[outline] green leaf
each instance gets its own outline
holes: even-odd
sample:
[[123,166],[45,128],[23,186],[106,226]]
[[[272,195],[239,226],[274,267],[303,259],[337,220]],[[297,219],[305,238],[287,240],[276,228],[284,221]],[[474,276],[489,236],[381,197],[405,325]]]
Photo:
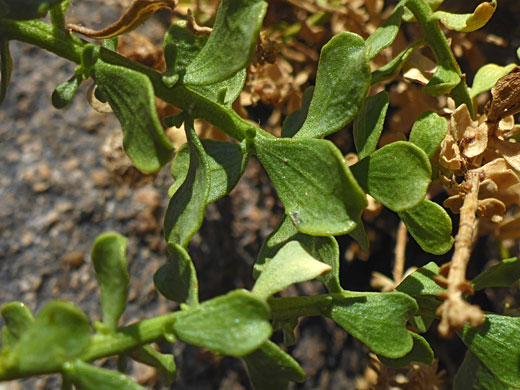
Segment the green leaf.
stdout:
[[249,378],[255,390],[287,390],[290,381],[303,382],[305,378],[305,373],[296,361],[291,356],[280,349],[277,345],[270,341],[267,341],[258,349],[250,354],[243,357],[246,365]]
[[478,291],[489,287],[509,287],[516,283],[520,278],[520,260],[516,257],[514,258],[506,259],[480,273],[472,282],[474,289]]
[[393,59],[391,61],[372,72],[371,83],[372,85],[379,82],[392,79],[397,76],[408,59],[413,52],[418,48],[424,45],[424,41],[419,41],[401,52]]
[[399,216],[405,224],[410,233],[424,251],[436,255],[441,255],[449,251],[453,244],[454,240],[451,235],[452,229],[452,222],[450,217],[443,207],[429,200],[425,199],[417,206],[411,209],[399,212]]
[[439,96],[447,94],[459,84],[461,80],[459,75],[456,71],[451,69],[451,66],[439,63],[437,69],[427,85],[423,88],[423,92],[432,96]]
[[112,65],[99,60],[94,67],[94,78],[96,82],[106,96],[110,105],[121,124],[124,136],[123,143],[126,152],[137,168],[145,173],[156,172],[171,159],[173,147],[165,134],[158,118],[155,106],[155,97],[152,84],[148,77],[141,73],[121,66]]
[[267,237],[260,250],[253,272],[253,276],[256,280],[267,265],[283,246],[292,241],[296,241],[300,243],[303,248],[315,258],[330,266],[332,271],[318,278],[326,285],[329,292],[341,292],[342,290],[339,281],[339,249],[338,244],[334,237],[330,236],[323,236],[323,237],[307,235],[299,232],[289,218],[283,216],[277,228]]
[[166,214],[164,224],[165,237],[169,244],[178,244],[186,248],[191,238],[201,226],[210,188],[210,168],[207,155],[193,128],[193,122],[190,120],[185,122],[185,129],[189,147],[190,157],[190,163],[187,176],[183,183],[171,198]]
[[520,318],[516,317],[510,317],[492,314],[487,314],[485,323],[478,327],[473,327],[467,326],[461,331],[459,335],[463,342],[475,355],[498,379],[506,384],[516,388],[520,387],[520,353]]
[[390,209],[397,212],[412,208],[420,204],[423,200],[430,182],[431,168],[428,157],[422,149],[408,142],[398,141],[382,147],[354,165],[351,169],[362,188],[377,200]]
[[20,20],[28,20],[42,18],[46,16],[49,9],[64,0],[0,0],[0,17],[9,19]]
[[464,360],[455,377],[454,382],[453,390],[513,390],[513,388],[498,380],[496,376],[469,350],[466,353]]
[[446,119],[431,111],[427,111],[421,115],[414,124],[409,137],[409,141],[423,149],[430,159],[432,158],[446,135],[448,130],[448,123]]
[[415,297],[423,295],[436,296],[439,294],[447,292],[446,290],[437,284],[434,279],[439,274],[439,267],[435,262],[431,262],[418,269],[408,276],[396,287],[396,291],[402,292]]
[[117,233],[106,233],[97,237],[94,243],[91,256],[101,292],[102,316],[103,322],[110,330],[115,331],[117,328],[119,320],[125,309],[128,296],[129,286],[129,276],[127,266],[126,252],[128,241],[125,237]]
[[[239,145],[228,142],[209,140],[202,139],[201,142],[207,157],[209,167],[210,185],[207,204],[211,203],[230,193],[234,189],[244,172],[250,155]],[[189,168],[189,147],[185,143],[177,152],[172,164],[171,171],[172,176],[176,182],[169,188],[169,195],[172,196],[183,183],[187,175]]]
[[332,294],[333,302],[328,316],[353,336],[361,341],[375,353],[390,358],[400,358],[411,352],[413,345],[413,339],[410,333],[406,328],[406,322],[417,310],[416,301],[405,294],[396,292],[388,293],[357,293],[345,291],[341,294]]
[[43,372],[48,372],[60,369],[62,364],[78,356],[88,347],[90,340],[90,332],[88,319],[84,313],[69,302],[55,301],[46,305],[39,313],[30,327],[25,331],[12,351],[19,371],[31,371],[36,367]]
[[447,29],[466,32],[471,32],[479,29],[487,23],[494,13],[497,6],[497,0],[493,0],[490,2],[483,2],[477,7],[473,13],[469,14],[457,14],[441,11],[436,11],[431,17],[432,20],[439,20]]
[[312,100],[314,89],[314,85],[307,88],[303,94],[301,108],[296,110],[288,115],[284,121],[282,126],[281,135],[283,137],[290,138],[294,136],[299,130],[301,128],[307,117],[309,109]]
[[123,389],[128,390],[145,390],[145,388],[137,384],[129,377],[119,372],[93,366],[78,359],[72,363],[66,363],[64,367],[63,374],[66,379],[74,384],[78,390],[119,390]]
[[413,362],[418,362],[423,363],[429,365],[433,364],[434,360],[434,355],[433,351],[427,341],[421,336],[413,332],[409,332],[413,339],[413,346],[410,352],[404,356],[400,358],[395,359],[391,359],[381,356],[379,358],[383,364],[389,367],[396,369],[404,367],[408,365]]
[[6,96],[11,77],[13,67],[13,63],[9,48],[9,41],[6,39],[0,39],[0,104],[4,101]]
[[188,253],[184,248],[177,244],[172,244],[168,247],[171,257],[168,262],[161,267],[154,275],[154,283],[159,292],[168,299],[176,302],[180,304],[185,303],[192,307],[198,305],[198,283],[196,271],[193,263]]
[[489,64],[482,66],[476,73],[474,78],[472,87],[470,91],[470,96],[473,98],[478,95],[493,88],[493,87],[500,78],[510,73],[517,65],[515,64],[510,64],[505,66],[501,66],[494,64]]
[[398,3],[389,18],[367,38],[366,43],[368,50],[368,58],[371,60],[377,56],[383,49],[391,45],[395,39],[399,31],[404,10],[404,7],[402,3]]
[[383,127],[385,118],[389,103],[389,95],[385,90],[376,95],[367,97],[364,102],[358,114],[354,120],[353,129],[354,143],[360,160],[365,158],[376,150]]
[[161,374],[165,386],[168,386],[175,381],[176,373],[176,367],[174,357],[172,354],[163,354],[157,351],[149,345],[130,351],[129,355],[135,360],[145,364],[157,368]]
[[435,282],[434,278],[438,276],[439,268],[434,262],[430,262],[412,273],[408,276],[396,287],[396,291],[402,292],[411,296],[416,300],[419,307],[419,312],[420,320],[416,316],[411,322],[420,327],[428,327],[432,319],[435,315],[436,310],[442,301],[438,296],[439,294],[446,293],[446,289],[442,288]]
[[364,227],[362,220],[360,219],[357,224],[356,228],[351,232],[349,234],[359,245],[362,251],[368,254],[370,249],[370,242],[367,234]]
[[282,247],[274,257],[270,261],[266,263],[252,290],[253,293],[265,299],[286,288],[293,284],[311,280],[325,273],[330,272],[332,268],[311,256],[302,246],[298,241],[290,241]]
[[255,152],[266,170],[289,216],[299,231],[306,234],[328,236],[348,233],[354,229],[367,203],[365,196],[345,162],[340,152],[330,141],[318,140],[269,139],[257,136],[254,140]]
[[82,75],[74,75],[67,81],[61,84],[53,91],[51,99],[52,99],[52,104],[55,108],[60,109],[65,107],[71,102],[75,95],[83,79]]
[[[197,35],[190,31],[186,26],[186,22],[182,21],[171,25],[165,36],[163,45],[164,49],[167,68],[165,75],[166,78],[175,76],[178,81],[179,76],[184,77],[187,67],[198,55],[208,40],[208,36],[204,35]],[[226,106],[230,106],[240,93],[245,82],[246,74],[246,69],[241,70],[229,78],[210,85],[191,85],[187,88],[201,94],[213,101],[217,102]],[[219,101],[219,93],[222,91],[226,92],[223,101]]]
[[218,9],[214,27],[206,44],[192,62],[187,66],[184,83],[188,85],[204,85],[213,84],[229,78],[248,65],[254,54],[257,39],[267,8],[267,3],[260,0],[223,0]]
[[21,302],[11,302],[2,305],[0,309],[1,315],[5,322],[5,325],[2,329],[2,344],[4,348],[14,346],[18,341],[26,330],[30,327],[34,320],[34,318],[31,312],[27,306]]
[[250,353],[257,349],[268,340],[272,332],[269,321],[270,317],[270,309],[266,302],[245,290],[237,290],[205,302],[193,309],[180,313],[176,320],[172,325],[173,332],[181,341],[215,351],[222,354],[237,357],[241,357]]
[[322,49],[320,57],[316,79],[316,84],[307,117],[300,130],[295,134],[295,138],[320,138],[338,131],[354,118],[362,104],[369,88],[371,75],[365,43],[361,37],[351,32],[343,32],[333,37]]

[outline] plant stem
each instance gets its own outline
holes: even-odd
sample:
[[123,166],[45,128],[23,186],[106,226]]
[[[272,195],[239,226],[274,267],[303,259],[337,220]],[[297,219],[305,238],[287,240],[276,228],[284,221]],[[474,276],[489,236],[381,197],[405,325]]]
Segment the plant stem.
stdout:
[[401,220],[397,232],[396,244],[395,249],[395,261],[393,269],[394,286],[399,285],[403,278],[405,265],[405,256],[407,240],[407,230],[406,225]]
[[141,321],[136,323],[119,329],[113,334],[104,335],[100,334],[93,336],[90,344],[87,349],[79,358],[84,361],[92,361],[104,357],[121,353],[163,338],[165,334],[169,332],[167,327],[173,323],[180,312],[174,312],[158,317]]
[[[230,136],[240,141],[244,139],[247,131],[252,130],[259,135],[269,137],[273,136],[240,117],[235,111],[230,108],[224,107],[181,85],[168,88],[162,81],[162,74],[148,67],[131,60],[113,51],[101,47],[100,56],[102,60],[113,65],[123,66],[142,73],[148,76],[153,85],[157,97],[181,109],[189,112],[192,117],[204,120],[212,124]],[[32,44],[45,49],[78,64],[81,62],[81,53],[86,42],[64,31],[60,31],[41,21],[16,21],[5,19],[0,19],[0,36],[9,40],[13,39]]]
[[466,104],[473,118],[475,115],[472,100],[469,94],[468,88],[466,84],[465,77],[462,73],[460,68],[451,50],[447,39],[441,29],[438,21],[431,19],[433,12],[428,4],[423,0],[405,0],[405,4],[414,15],[423,30],[426,41],[431,48],[436,58],[438,63],[443,65],[447,69],[454,71],[461,77],[460,83],[451,91],[451,95],[455,101],[456,105]]
[[466,270],[470,258],[475,230],[480,178],[479,173],[474,171],[467,171],[466,180],[469,190],[465,196],[463,205],[460,212],[460,219],[459,230],[455,239],[455,247],[449,270],[447,291],[445,301],[437,308],[437,313],[441,318],[438,330],[441,335],[448,338],[455,331],[462,329],[467,321],[473,326],[479,326],[484,320],[484,315],[479,307],[468,303],[464,298],[464,294],[470,293],[472,289],[466,278]]
[[[84,361],[92,361],[104,357],[112,356],[161,339],[168,333],[168,326],[173,323],[180,312],[175,312],[158,317],[141,321],[119,329],[114,334],[97,334],[92,336],[90,344],[87,348],[78,358]],[[16,359],[9,359],[9,356],[2,356],[2,360],[7,363],[0,366],[0,381],[26,377],[34,375],[50,374],[61,371],[63,362],[56,362],[55,367],[48,367],[44,370],[38,369],[27,371],[21,371],[16,364]]]

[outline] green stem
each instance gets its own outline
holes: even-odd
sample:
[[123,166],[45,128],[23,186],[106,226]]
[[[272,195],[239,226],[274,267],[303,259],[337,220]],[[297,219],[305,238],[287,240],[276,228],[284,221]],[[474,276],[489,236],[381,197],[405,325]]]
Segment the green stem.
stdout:
[[158,317],[141,321],[131,325],[121,328],[114,334],[98,334],[92,337],[90,345],[87,349],[79,358],[84,361],[92,361],[103,357],[115,355],[135,348],[163,338],[165,334],[169,332],[167,328],[173,323],[180,312],[175,312]]
[[[101,358],[116,355],[150,343],[161,339],[169,332],[167,327],[174,322],[176,317],[180,312],[175,312],[158,317],[142,321],[119,329],[113,334],[97,334],[91,337],[91,341],[87,349],[78,358],[84,361],[92,361]],[[33,370],[20,370],[16,362],[16,358],[11,358],[7,350],[0,358],[0,381],[9,380],[36,375],[41,375],[59,372],[61,371],[63,362],[58,361],[52,366],[48,365],[44,370],[36,366]]]
[[451,50],[447,39],[441,29],[438,21],[431,19],[433,12],[428,4],[425,3],[424,0],[405,0],[405,4],[412,12],[423,30],[426,41],[431,48],[436,58],[438,63],[443,65],[447,69],[454,71],[461,77],[461,82],[451,91],[451,95],[455,101],[456,105],[466,104],[472,116],[475,116],[472,99],[469,94],[468,88],[465,81],[465,75],[463,75],[459,66]]
[[[157,97],[181,109],[189,112],[193,118],[202,119],[212,124],[230,136],[240,141],[244,139],[247,131],[251,129],[262,136],[271,137],[271,135],[243,119],[233,110],[222,106],[196,93],[181,85],[170,88],[166,87],[162,81],[162,75],[157,71],[124,57],[113,51],[101,48],[101,59],[110,64],[123,66],[140,72],[148,76],[152,83]],[[16,21],[5,19],[0,19],[0,37],[22,41],[45,49],[78,64],[81,62],[81,53],[86,42],[80,40],[72,34],[55,29],[51,26],[41,21]]]
[[307,316],[322,316],[327,314],[333,301],[333,294],[324,294],[326,295],[312,296],[307,296],[283,298],[271,298],[268,302],[271,308],[271,315],[273,320],[287,320]]

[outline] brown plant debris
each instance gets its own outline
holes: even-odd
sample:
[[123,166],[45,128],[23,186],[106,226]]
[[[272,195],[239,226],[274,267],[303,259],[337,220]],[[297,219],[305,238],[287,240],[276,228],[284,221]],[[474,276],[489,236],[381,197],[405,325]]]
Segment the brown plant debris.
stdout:
[[375,355],[371,354],[371,359],[363,377],[358,377],[356,381],[356,389],[361,390],[439,390],[445,389],[444,382],[445,370],[438,372],[438,361],[436,360],[432,365],[428,365],[421,363],[412,363],[400,369],[393,369],[384,365]]

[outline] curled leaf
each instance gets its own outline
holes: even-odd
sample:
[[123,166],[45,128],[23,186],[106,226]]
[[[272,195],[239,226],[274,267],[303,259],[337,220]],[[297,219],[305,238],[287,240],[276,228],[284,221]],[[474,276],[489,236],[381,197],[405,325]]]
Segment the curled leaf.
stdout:
[[13,67],[13,63],[9,48],[9,43],[7,39],[0,39],[0,104],[4,101],[7,94],[8,87],[9,85]]
[[505,66],[501,66],[494,64],[486,64],[479,69],[475,75],[472,86],[470,92],[470,96],[473,98],[479,94],[489,90],[493,87],[500,78],[510,73],[517,65],[515,64],[510,64]]
[[465,32],[469,32],[477,30],[484,26],[490,19],[496,10],[497,4],[497,0],[493,0],[490,2],[484,2],[477,6],[473,13],[469,14],[456,14],[443,11],[437,11],[430,17],[433,19],[439,20],[447,29]]
[[118,21],[100,30],[94,30],[75,24],[68,24],[67,29],[77,32],[90,38],[99,39],[99,40],[104,39],[111,38],[132,30],[136,28],[143,23],[149,18],[158,10],[165,7],[173,10],[176,6],[178,2],[177,0],[133,0],[129,7]]

